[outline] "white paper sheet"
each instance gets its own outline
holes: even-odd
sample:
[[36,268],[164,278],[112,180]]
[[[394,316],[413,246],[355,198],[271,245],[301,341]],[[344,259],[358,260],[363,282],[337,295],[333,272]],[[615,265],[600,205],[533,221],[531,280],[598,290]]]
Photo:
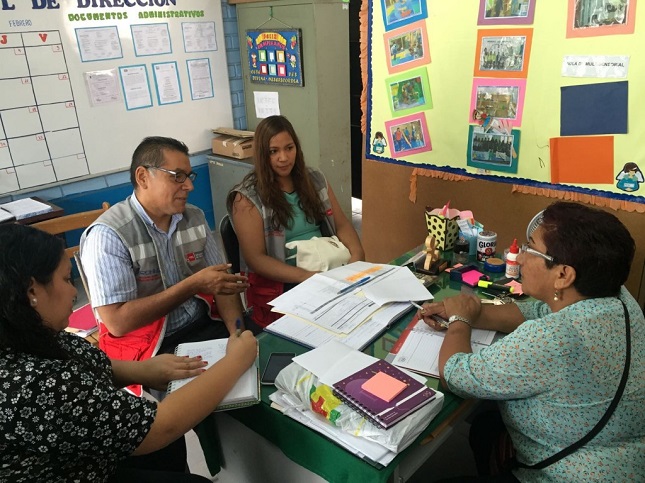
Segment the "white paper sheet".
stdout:
[[348,334],[342,334],[327,330],[319,325],[289,316],[282,317],[265,328],[266,331],[296,342],[311,348],[316,348],[334,339],[354,349],[361,350],[376,338],[395,320],[410,309],[410,303],[393,303],[385,306],[380,309],[371,317]]
[[[404,342],[392,361],[393,364],[400,368],[405,368],[421,374],[429,375],[435,377],[439,377],[438,357],[445,335],[445,331],[436,331],[427,326],[424,321],[419,321],[412,331],[408,333]],[[474,353],[478,352],[492,343],[495,335],[494,331],[483,330],[479,329],[473,329],[471,335],[471,348]]]

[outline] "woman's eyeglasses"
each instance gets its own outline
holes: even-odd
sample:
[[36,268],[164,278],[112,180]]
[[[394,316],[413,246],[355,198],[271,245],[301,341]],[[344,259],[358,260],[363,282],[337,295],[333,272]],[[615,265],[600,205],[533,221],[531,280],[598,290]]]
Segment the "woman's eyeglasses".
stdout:
[[186,173],[182,171],[174,171],[159,167],[149,166],[145,166],[145,168],[150,169],[154,169],[159,170],[165,172],[174,176],[174,181],[178,183],[183,183],[190,178],[191,182],[195,181],[196,177],[197,177],[197,173],[191,171],[190,173]]
[[556,260],[552,256],[545,254],[530,247],[525,242],[520,248],[520,252],[523,253],[528,253],[532,255],[541,257],[553,263]]

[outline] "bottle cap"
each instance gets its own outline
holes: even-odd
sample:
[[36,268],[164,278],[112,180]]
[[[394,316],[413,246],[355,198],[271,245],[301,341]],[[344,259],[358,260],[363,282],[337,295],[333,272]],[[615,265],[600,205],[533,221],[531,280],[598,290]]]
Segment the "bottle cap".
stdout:
[[514,239],[510,247],[510,253],[518,254],[519,252],[519,248],[517,244],[517,239]]

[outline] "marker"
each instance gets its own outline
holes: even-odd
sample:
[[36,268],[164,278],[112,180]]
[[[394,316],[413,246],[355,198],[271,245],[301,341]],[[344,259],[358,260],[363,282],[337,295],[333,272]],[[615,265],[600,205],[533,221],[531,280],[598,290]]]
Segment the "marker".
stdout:
[[240,337],[242,331],[241,326],[241,320],[238,318],[236,321],[236,336],[239,337]]
[[366,276],[355,282],[345,287],[338,291],[338,294],[344,294],[356,288],[365,284],[371,280],[371,276]]
[[477,286],[483,288],[487,288],[499,291],[511,293],[515,290],[512,286],[497,284],[493,282],[484,280],[479,280]]

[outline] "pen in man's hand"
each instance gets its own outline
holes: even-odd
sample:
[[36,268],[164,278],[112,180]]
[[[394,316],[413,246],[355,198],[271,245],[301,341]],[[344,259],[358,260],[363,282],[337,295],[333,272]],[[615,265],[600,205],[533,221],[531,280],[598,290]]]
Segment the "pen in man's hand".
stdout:
[[240,337],[242,331],[241,326],[241,320],[238,318],[236,321],[236,336],[239,337]]
[[338,291],[338,295],[343,294],[348,292],[356,288],[365,284],[371,280],[371,276],[366,276],[355,282],[345,287]]

